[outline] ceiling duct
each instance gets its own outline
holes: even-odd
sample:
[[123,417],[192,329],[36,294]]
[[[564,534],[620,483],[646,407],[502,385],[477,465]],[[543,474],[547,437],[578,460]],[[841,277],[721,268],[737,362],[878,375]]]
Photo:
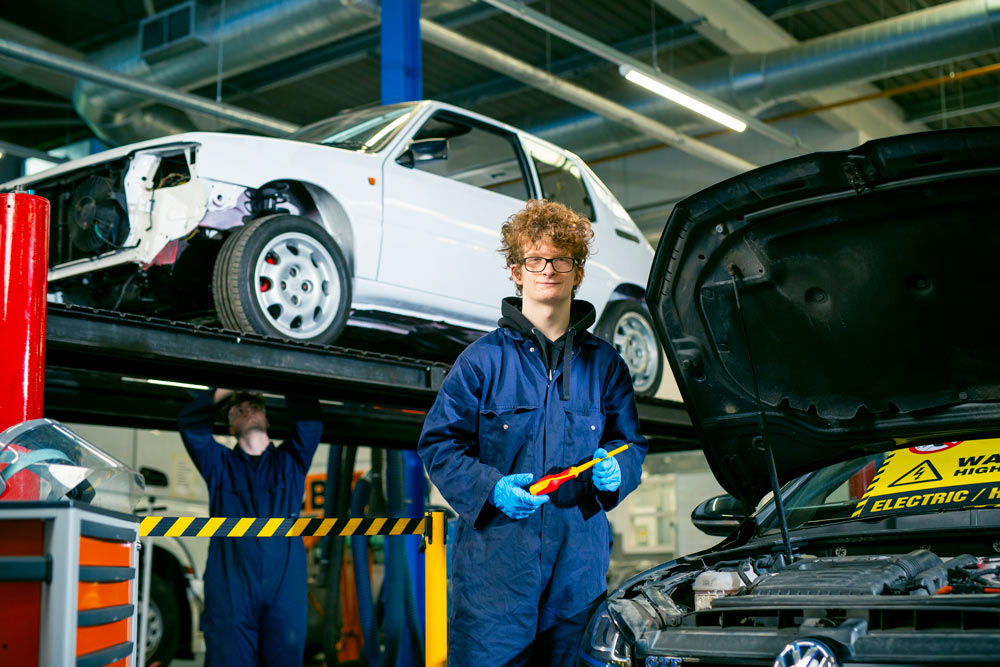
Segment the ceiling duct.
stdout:
[[[225,4],[225,16],[218,16],[219,5],[194,13],[192,30],[207,44],[157,62],[147,62],[138,51],[136,38],[123,39],[87,56],[87,62],[91,64],[170,88],[188,90],[214,82],[219,74],[218,49],[222,49],[222,76],[229,76],[283,59],[376,25],[370,15],[345,2],[326,0],[231,0]],[[76,110],[99,138],[112,143],[124,143],[159,135],[197,129],[197,119],[182,112],[167,113],[162,107],[148,108],[148,101],[125,91],[82,80],[76,87],[73,100]]]
[[[769,52],[728,56],[676,71],[675,76],[704,93],[746,111],[753,111],[826,88],[866,82],[1000,49],[1000,0],[958,0],[803,42],[794,46]],[[531,128],[530,119],[514,119],[510,121],[540,134],[553,143],[579,149],[586,157],[600,154],[610,148],[593,145],[592,137],[610,135],[609,122],[600,117],[588,115],[570,123]],[[675,105],[652,96],[629,106],[634,110],[657,120],[677,125],[683,121]]]
[[[225,14],[219,17],[219,6],[205,8],[194,2],[187,32],[198,39],[185,40],[186,50],[163,60],[143,58],[139,51],[136,38],[123,39],[87,56],[88,63],[159,85],[180,90],[189,90],[210,84],[219,76],[219,46],[222,51],[221,75],[227,77],[274,63],[377,26],[367,0],[229,0],[225,5]],[[218,128],[218,120],[203,121],[206,117],[150,105],[150,101],[122,90],[82,80],[73,94],[74,107],[95,134],[106,142],[120,144],[200,128],[199,122],[209,130]],[[468,6],[468,0],[430,0],[421,8],[425,15],[435,16]]]

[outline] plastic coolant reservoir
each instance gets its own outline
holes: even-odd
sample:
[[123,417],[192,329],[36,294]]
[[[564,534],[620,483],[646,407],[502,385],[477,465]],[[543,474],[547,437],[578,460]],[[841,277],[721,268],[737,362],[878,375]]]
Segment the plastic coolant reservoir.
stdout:
[[[737,571],[706,571],[697,576],[692,586],[694,593],[696,611],[706,610],[711,608],[712,599],[734,594],[744,588],[744,584]],[[747,572],[748,577],[753,579],[753,572]]]

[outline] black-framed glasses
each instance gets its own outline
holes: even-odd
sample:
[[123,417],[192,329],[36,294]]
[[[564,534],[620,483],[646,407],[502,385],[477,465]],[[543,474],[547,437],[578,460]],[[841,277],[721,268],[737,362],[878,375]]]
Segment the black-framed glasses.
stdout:
[[577,264],[577,260],[571,257],[563,257],[547,258],[534,256],[523,258],[521,262],[525,269],[530,272],[542,272],[550,262],[554,271],[558,273],[566,273],[572,271]]

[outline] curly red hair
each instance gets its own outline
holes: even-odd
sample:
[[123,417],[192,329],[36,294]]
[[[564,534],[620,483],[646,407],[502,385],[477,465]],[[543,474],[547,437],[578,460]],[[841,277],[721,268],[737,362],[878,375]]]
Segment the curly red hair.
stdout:
[[[501,228],[502,244],[499,252],[505,255],[507,267],[519,264],[523,259],[525,249],[547,240],[557,247],[566,250],[578,263],[581,268],[590,254],[590,246],[594,237],[590,220],[562,204],[542,199],[529,199],[523,209],[510,216]],[[520,287],[515,291],[520,295]]]

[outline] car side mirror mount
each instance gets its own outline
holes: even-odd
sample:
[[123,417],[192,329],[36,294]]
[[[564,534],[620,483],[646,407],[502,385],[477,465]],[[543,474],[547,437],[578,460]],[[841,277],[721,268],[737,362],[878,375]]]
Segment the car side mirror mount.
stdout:
[[697,506],[691,513],[692,521],[696,528],[708,535],[715,536],[728,536],[748,518],[746,509],[741,501],[730,495],[720,495],[704,501]]
[[397,162],[404,166],[412,168],[418,163],[425,163],[446,160],[448,151],[448,143],[447,139],[441,138],[429,138],[427,139],[418,139],[412,141],[406,151],[397,158]]

